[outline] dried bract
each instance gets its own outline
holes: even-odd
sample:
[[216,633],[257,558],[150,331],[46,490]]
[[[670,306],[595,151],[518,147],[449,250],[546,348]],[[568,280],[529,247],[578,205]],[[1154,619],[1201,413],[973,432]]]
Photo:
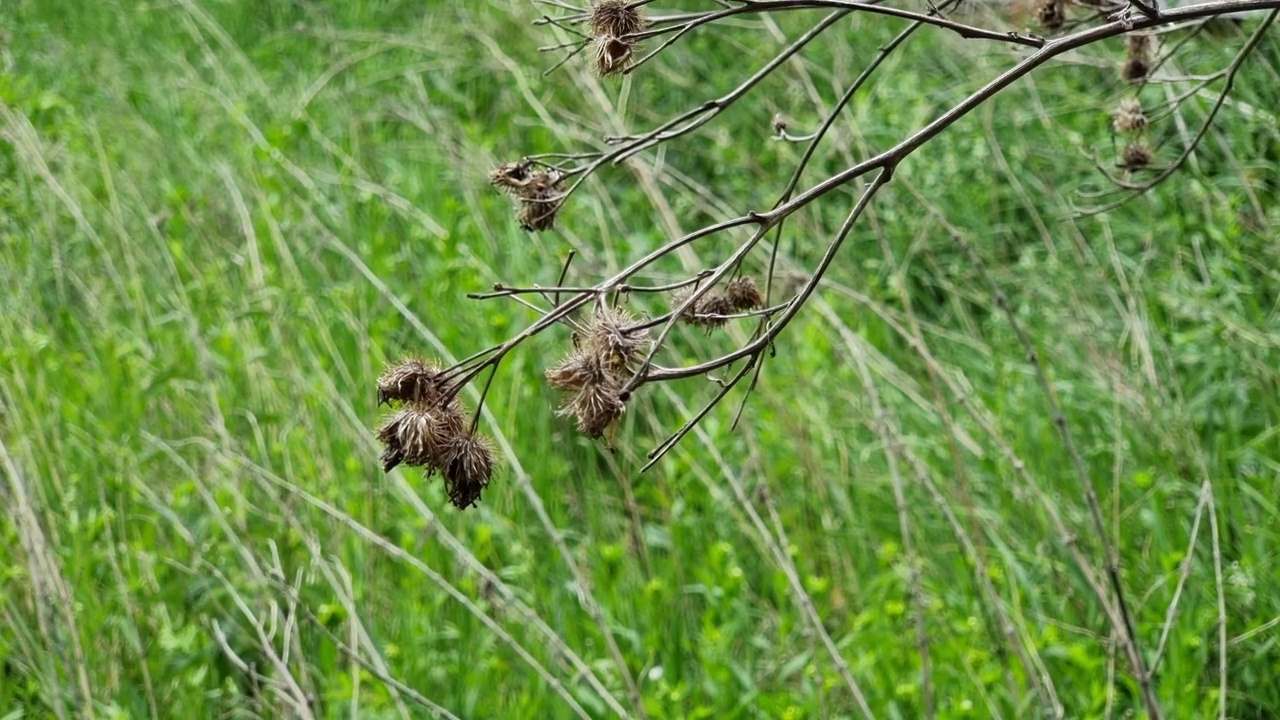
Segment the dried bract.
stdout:
[[1149,167],[1154,160],[1154,155],[1151,149],[1139,142],[1135,141],[1127,145],[1124,150],[1119,165],[1119,167],[1125,170],[1132,171],[1143,169]]
[[546,372],[548,384],[556,390],[572,393],[557,411],[557,415],[575,418],[579,431],[593,438],[599,438],[624,413],[623,387],[642,360],[650,345],[648,330],[637,326],[628,312],[621,307],[599,306],[580,334],[574,333],[574,351],[559,364]]
[[1113,121],[1116,131],[1136,133],[1144,131],[1148,124],[1148,120],[1139,101],[1135,98],[1126,98],[1119,105],[1114,115]]

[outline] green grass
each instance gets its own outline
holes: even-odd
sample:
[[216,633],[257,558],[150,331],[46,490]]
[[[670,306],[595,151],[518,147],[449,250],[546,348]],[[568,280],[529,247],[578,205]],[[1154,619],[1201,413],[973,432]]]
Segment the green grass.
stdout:
[[[552,331],[516,351],[494,380],[482,428],[496,440],[504,466],[477,510],[453,511],[438,480],[378,469],[374,380],[385,362],[411,353],[460,358],[509,336],[534,318],[521,306],[464,298],[499,281],[550,284],[575,248],[574,282],[593,282],[676,233],[775,200],[802,148],[766,140],[777,110],[808,129],[901,24],[853,18],[698,134],[588,181],[553,233],[526,235],[484,177],[494,164],[534,152],[590,150],[604,134],[639,131],[734,85],[804,27],[805,17],[693,35],[626,82],[598,81],[578,62],[544,79],[551,41],[529,3],[284,2],[79,3],[14,0],[0,9],[0,500],[0,717],[421,717],[444,710],[458,717],[856,718],[848,675],[880,717],[921,718],[925,701],[914,619],[923,610],[937,717],[1040,717],[1052,695],[1072,718],[1145,712],[1102,607],[1069,554],[1071,538],[1095,574],[1105,565],[1082,491],[1027,353],[987,284],[995,282],[1037,350],[1105,516],[1147,664],[1169,632],[1154,684],[1167,718],[1216,717],[1223,666],[1230,718],[1280,715],[1280,525],[1280,308],[1276,38],[1272,33],[1238,79],[1236,97],[1186,171],[1147,197],[1106,215],[1072,221],[1070,207],[1102,182],[1085,153],[1114,157],[1106,111],[1127,93],[1108,64],[1049,66],[967,118],[905,162],[846,247],[822,291],[783,336],[735,430],[736,394],[650,472],[639,474],[646,453],[716,393],[706,380],[646,389],[631,405],[612,452],[575,434],[540,375],[568,349],[568,335]],[[1011,61],[1008,55],[925,31],[839,122],[804,184],[895,141]],[[812,267],[851,201],[837,193],[789,222],[779,261],[787,274]],[[738,327],[728,337],[681,331],[664,362],[693,362],[746,337]],[[728,242],[709,238],[654,270],[662,280],[718,263]],[[1233,41],[1196,41],[1181,70],[1207,73],[1231,56]],[[1166,162],[1185,133],[1169,118],[1151,131]],[[1193,132],[1213,99],[1207,94],[1179,111]],[[632,310],[660,312],[662,302],[633,298]],[[1118,44],[1087,56],[1114,61]]]

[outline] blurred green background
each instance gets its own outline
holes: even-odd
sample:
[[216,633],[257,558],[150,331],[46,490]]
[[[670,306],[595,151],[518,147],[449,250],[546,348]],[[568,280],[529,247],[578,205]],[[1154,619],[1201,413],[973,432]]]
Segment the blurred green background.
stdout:
[[[386,362],[414,353],[454,360],[507,338],[537,316],[517,303],[465,299],[497,282],[553,284],[568,251],[577,250],[569,284],[591,284],[675,235],[776,201],[804,146],[768,139],[778,111],[807,133],[904,22],[852,15],[696,134],[594,175],[565,207],[556,231],[531,236],[517,228],[509,201],[486,187],[489,168],[531,153],[600,149],[603,136],[642,131],[733,87],[821,16],[817,10],[694,32],[630,78],[599,80],[581,58],[544,77],[562,35],[531,21],[561,9],[527,2],[9,0],[0,11],[0,501],[0,717],[857,718],[856,691],[880,717],[1126,717],[1145,713],[1128,661],[1071,550],[1101,579],[1105,563],[1089,510],[1027,353],[974,260],[978,257],[1036,346],[1105,517],[1152,684],[1168,718],[1280,716],[1280,571],[1277,567],[1280,452],[1280,258],[1278,193],[1280,36],[1264,37],[1205,142],[1170,183],[1113,213],[1077,219],[1124,143],[1110,131],[1110,109],[1136,94],[1150,110],[1157,165],[1172,162],[1206,117],[1218,86],[1193,82],[1225,65],[1245,36],[1192,37],[1160,72],[1193,80],[1135,89],[1119,81],[1120,39],[1064,57],[967,117],[905,162],[846,244],[820,292],[782,336],[735,430],[736,392],[655,468],[639,474],[646,454],[717,392],[705,378],[644,389],[631,404],[611,451],[576,434],[541,375],[570,348],[567,330],[548,332],[515,351],[492,383],[481,428],[495,440],[503,466],[477,510],[454,511],[437,479],[378,469],[374,380]],[[892,144],[1015,60],[1011,50],[922,29],[894,54],[836,123],[801,187]],[[814,265],[853,199],[841,190],[795,216],[778,243],[778,278],[791,285]],[[719,263],[743,236],[727,232],[668,258],[643,279],[671,281]],[[660,360],[671,365],[710,358],[749,337],[747,324],[713,335],[681,328]],[[632,312],[663,313],[666,299],[634,297]],[[771,243],[747,258],[746,271],[762,278]]]

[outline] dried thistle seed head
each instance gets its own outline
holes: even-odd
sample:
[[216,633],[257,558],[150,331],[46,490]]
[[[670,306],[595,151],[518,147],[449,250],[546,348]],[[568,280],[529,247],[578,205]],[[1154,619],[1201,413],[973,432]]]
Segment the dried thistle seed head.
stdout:
[[647,348],[649,343],[648,330],[631,327],[631,314],[621,307],[599,306],[586,330],[588,334],[586,352],[595,355],[603,366],[607,374],[621,373],[633,365]]
[[533,232],[551,229],[554,225],[556,215],[563,203],[564,198],[560,185],[562,178],[558,171],[541,171],[531,174],[524,184],[513,190],[520,201],[517,218],[522,228],[528,231]]
[[461,404],[454,400],[442,406],[433,408],[420,404],[407,405],[386,420],[377,433],[377,438],[386,446],[382,458],[384,471],[388,472],[399,464],[439,469],[444,461],[444,451],[452,441],[464,432],[465,419]]
[[538,200],[526,199],[521,202],[517,215],[517,221],[522,229],[529,232],[537,232],[549,230],[554,228],[556,216],[561,205],[560,200]]
[[491,184],[509,193],[517,193],[528,184],[533,175],[528,163],[524,162],[508,163],[500,165],[490,172],[489,178]]
[[1052,30],[1062,27],[1066,20],[1064,0],[1037,0],[1036,7],[1036,13],[1037,19],[1043,27]]
[[471,435],[459,435],[452,440],[444,450],[443,462],[440,469],[445,482],[446,491],[452,504],[460,509],[464,509],[473,505],[479,500],[482,492],[492,478],[494,467],[494,459],[491,447],[487,439],[481,436]]
[[558,365],[546,371],[546,377],[550,386],[556,390],[567,391],[578,391],[589,385],[603,383],[607,377],[601,358],[597,355],[580,352],[573,352]]
[[711,330],[723,327],[728,321],[725,316],[733,314],[735,310],[734,304],[726,294],[719,292],[712,292],[704,296],[695,306],[695,314],[690,321],[691,323]]
[[421,402],[429,404],[435,404],[444,397],[448,382],[440,368],[419,358],[409,358],[396,363],[386,368],[377,380],[377,394],[378,404],[393,402]]
[[627,60],[633,55],[634,43],[612,36],[599,36],[594,38],[594,57],[598,74],[602,77],[622,72],[626,68]]
[[1121,75],[1124,80],[1130,82],[1136,82],[1144,80],[1149,76],[1151,68],[1149,62],[1144,58],[1134,57],[1126,60],[1121,67]]
[[1149,167],[1154,160],[1154,155],[1151,149],[1141,142],[1135,141],[1128,144],[1125,148],[1122,155],[1119,167],[1125,170],[1132,171],[1143,169]]
[[619,38],[643,31],[649,24],[640,8],[625,0],[595,0],[591,5],[589,24],[592,36],[605,36]]
[[726,285],[724,294],[736,312],[740,312],[758,309],[763,306],[764,300],[753,279],[749,276],[744,275],[732,280]]
[[625,411],[625,404],[620,397],[620,383],[613,379],[609,379],[604,382],[586,386],[567,401],[556,413],[562,416],[573,416],[576,420],[579,431],[594,439],[600,438],[604,433]]
[[1138,58],[1149,61],[1152,53],[1153,45],[1153,40],[1151,34],[1144,32],[1134,32],[1126,35],[1126,58],[1131,59]]
[[1117,132],[1141,132],[1148,126],[1148,120],[1139,101],[1135,98],[1125,98],[1120,104],[1115,112],[1113,122]]

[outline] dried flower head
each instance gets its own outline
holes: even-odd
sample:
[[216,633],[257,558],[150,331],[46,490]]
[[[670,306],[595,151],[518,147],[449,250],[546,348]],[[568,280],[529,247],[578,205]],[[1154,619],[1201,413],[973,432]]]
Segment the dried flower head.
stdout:
[[1131,59],[1134,58],[1141,58],[1145,60],[1150,60],[1153,47],[1153,43],[1152,34],[1145,32],[1133,32],[1126,35],[1126,57]]
[[618,73],[626,69],[627,61],[634,53],[636,41],[631,35],[642,32],[649,24],[639,7],[624,0],[596,0],[592,2],[589,24],[595,50],[594,57],[598,73],[602,76]]
[[625,411],[622,389],[650,346],[648,330],[637,326],[628,312],[621,307],[597,306],[591,318],[579,332],[574,333],[574,350],[566,359],[546,372],[548,384],[556,390],[572,393],[557,411],[557,415],[575,418],[579,431],[593,438],[599,438]]
[[[735,310],[733,303],[725,293],[714,291],[706,294],[681,315],[681,320],[690,324],[707,329],[709,331],[723,327],[728,321],[725,316],[733,314]],[[676,298],[676,304],[682,303],[684,299]]]
[[480,499],[483,489],[488,486],[493,474],[494,466],[493,452],[487,439],[481,436],[469,435],[457,435],[444,449],[440,470],[445,482],[446,491],[452,504],[461,510],[472,506]]
[[632,367],[649,345],[648,330],[632,327],[632,316],[622,307],[598,306],[587,328],[587,340],[584,351],[597,357],[605,369],[607,374],[618,374]]
[[1062,27],[1066,20],[1064,0],[1038,0],[1035,7],[1037,19],[1043,27],[1052,30]]
[[571,354],[558,365],[546,371],[547,383],[554,389],[564,391],[578,391],[588,386],[603,383],[607,375],[602,358],[598,355],[579,350]]
[[377,433],[377,438],[386,446],[382,458],[384,470],[388,472],[401,463],[411,466],[427,467],[429,471],[439,469],[442,465],[444,448],[464,431],[465,419],[461,405],[455,400],[439,407],[429,407],[422,403],[409,404],[387,419]]
[[1136,82],[1144,80],[1149,76],[1151,68],[1149,63],[1146,59],[1140,58],[1129,58],[1121,65],[1121,75],[1124,80],[1130,82]]
[[620,389],[621,383],[617,378],[609,376],[602,382],[588,385],[579,390],[558,409],[557,415],[576,417],[578,430],[592,439],[600,438],[604,433],[625,411],[625,403],[621,400]]
[[1125,170],[1132,171],[1148,168],[1154,160],[1154,155],[1151,149],[1139,141],[1135,141],[1128,144],[1123,151],[1119,167]]
[[540,171],[532,174],[524,185],[519,188],[515,194],[519,198],[520,202],[517,218],[522,228],[528,231],[533,232],[551,229],[554,225],[556,215],[562,204],[564,197],[560,185],[562,177],[558,171]]
[[1120,104],[1115,112],[1113,122],[1117,132],[1141,132],[1148,126],[1148,120],[1139,101],[1135,98],[1125,98]]
[[725,289],[725,295],[736,312],[742,312],[761,308],[764,303],[763,297],[752,277],[743,275],[728,282]]
[[613,36],[599,36],[593,39],[594,51],[594,57],[598,74],[604,76],[619,73],[625,70],[627,60],[633,55],[634,43]]
[[438,367],[420,358],[409,358],[389,366],[380,376],[377,381],[377,399],[379,405],[392,402],[422,402],[429,405],[435,404],[445,396],[448,382],[443,373]]
[[640,8],[625,0],[595,0],[591,5],[589,24],[592,36],[603,36],[622,37],[642,31],[649,25]]
[[1126,55],[1125,60],[1121,67],[1121,77],[1128,82],[1134,82],[1146,79],[1151,72],[1152,64],[1153,38],[1148,32],[1135,32],[1126,35]]

